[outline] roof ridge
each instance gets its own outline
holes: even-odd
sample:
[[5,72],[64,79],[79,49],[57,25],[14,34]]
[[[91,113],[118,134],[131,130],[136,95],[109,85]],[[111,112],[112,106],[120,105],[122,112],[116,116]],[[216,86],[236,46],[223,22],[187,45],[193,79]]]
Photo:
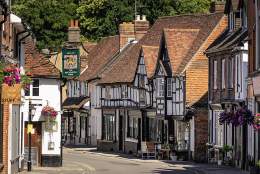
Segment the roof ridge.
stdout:
[[201,30],[197,28],[196,29],[194,28],[189,29],[185,28],[187,29],[183,28],[163,28],[164,31],[188,31],[192,32],[190,31],[194,32],[198,32]]
[[171,18],[177,17],[188,16],[210,16],[219,14],[223,14],[224,16],[224,13],[222,12],[217,12],[213,13],[194,13],[182,14],[171,16],[162,16],[157,19],[157,20]]

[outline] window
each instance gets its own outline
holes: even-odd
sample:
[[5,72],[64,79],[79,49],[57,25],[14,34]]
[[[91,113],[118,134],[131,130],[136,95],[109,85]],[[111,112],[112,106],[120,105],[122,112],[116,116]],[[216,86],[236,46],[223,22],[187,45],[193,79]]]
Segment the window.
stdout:
[[149,118],[149,133],[150,137],[149,135],[149,140],[154,141],[156,141],[156,119],[154,118]]
[[111,97],[110,91],[110,87],[106,87],[105,90],[105,97],[108,99],[112,98]]
[[221,77],[222,81],[221,79],[222,89],[225,89],[225,74],[226,76],[225,71],[225,59],[222,59],[221,65],[222,67],[222,79]]
[[127,85],[122,85],[121,88],[121,93],[122,99],[128,98],[128,96]]
[[111,115],[105,114],[107,115],[103,115],[102,124],[102,139],[105,140],[110,141],[114,141],[115,139],[115,115]]
[[234,58],[230,59],[228,59],[228,72],[227,70],[228,74],[228,79],[227,77],[228,81],[228,88],[233,88],[233,74],[234,62]]
[[213,85],[214,89],[217,89],[217,60],[214,60],[214,64],[213,71],[214,72],[213,75]]
[[139,90],[140,96],[140,104],[145,104],[145,99],[146,95],[145,94],[145,90]]
[[172,97],[172,91],[173,93],[172,88],[172,78],[168,78],[167,81],[167,97]]
[[164,95],[164,79],[162,78],[158,78],[157,81],[157,88],[156,86],[157,92],[157,97],[163,97]]
[[235,24],[235,16],[233,12],[230,12],[229,17],[229,30],[232,31],[233,31]]
[[139,87],[144,88],[145,88],[145,77],[142,75],[140,75],[139,78]]
[[33,80],[32,89],[32,95],[35,96],[39,96],[39,79],[35,79]]
[[128,137],[137,139],[138,137],[138,117],[136,117],[128,116]]

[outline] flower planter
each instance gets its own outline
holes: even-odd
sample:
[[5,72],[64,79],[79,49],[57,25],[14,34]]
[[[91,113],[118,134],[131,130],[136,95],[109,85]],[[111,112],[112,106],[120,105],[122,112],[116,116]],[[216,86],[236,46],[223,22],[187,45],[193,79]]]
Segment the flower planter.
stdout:
[[1,92],[1,102],[3,103],[7,103],[20,104],[21,102],[21,91],[22,85],[20,84],[15,84],[10,86],[6,84],[2,84],[1,89],[2,87]]

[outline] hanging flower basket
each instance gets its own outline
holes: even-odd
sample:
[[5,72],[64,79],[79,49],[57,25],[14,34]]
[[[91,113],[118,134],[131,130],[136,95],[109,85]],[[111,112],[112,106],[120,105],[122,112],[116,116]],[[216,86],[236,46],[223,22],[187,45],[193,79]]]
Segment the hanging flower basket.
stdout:
[[260,113],[257,113],[255,117],[254,124],[255,131],[256,130],[260,130]]
[[45,108],[44,106],[41,112],[41,115],[44,116],[45,120],[50,121],[55,121],[58,114],[57,110],[56,112],[54,108],[49,106],[45,106]]
[[244,106],[234,112],[225,112],[225,111],[220,114],[220,116],[219,120],[220,124],[231,124],[237,127],[238,126],[247,125],[245,124],[252,125],[254,124],[254,116],[253,116],[251,111]]
[[49,106],[45,106],[42,110],[41,113],[42,117],[43,115],[46,122],[45,127],[46,131],[55,131],[57,129],[57,125],[56,118],[58,114],[57,110],[56,112],[54,108]]

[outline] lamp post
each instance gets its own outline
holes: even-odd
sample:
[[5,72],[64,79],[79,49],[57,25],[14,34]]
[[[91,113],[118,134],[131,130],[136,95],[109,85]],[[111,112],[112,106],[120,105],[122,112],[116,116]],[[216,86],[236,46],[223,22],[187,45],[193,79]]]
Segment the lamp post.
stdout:
[[32,107],[31,103],[31,99],[29,97],[29,113],[28,118],[29,116],[27,127],[28,135],[28,147],[29,145],[28,154],[27,169],[29,171],[33,170],[32,169],[31,154],[31,130],[28,130],[29,129],[29,125],[31,125],[32,121],[32,113],[31,111]]

